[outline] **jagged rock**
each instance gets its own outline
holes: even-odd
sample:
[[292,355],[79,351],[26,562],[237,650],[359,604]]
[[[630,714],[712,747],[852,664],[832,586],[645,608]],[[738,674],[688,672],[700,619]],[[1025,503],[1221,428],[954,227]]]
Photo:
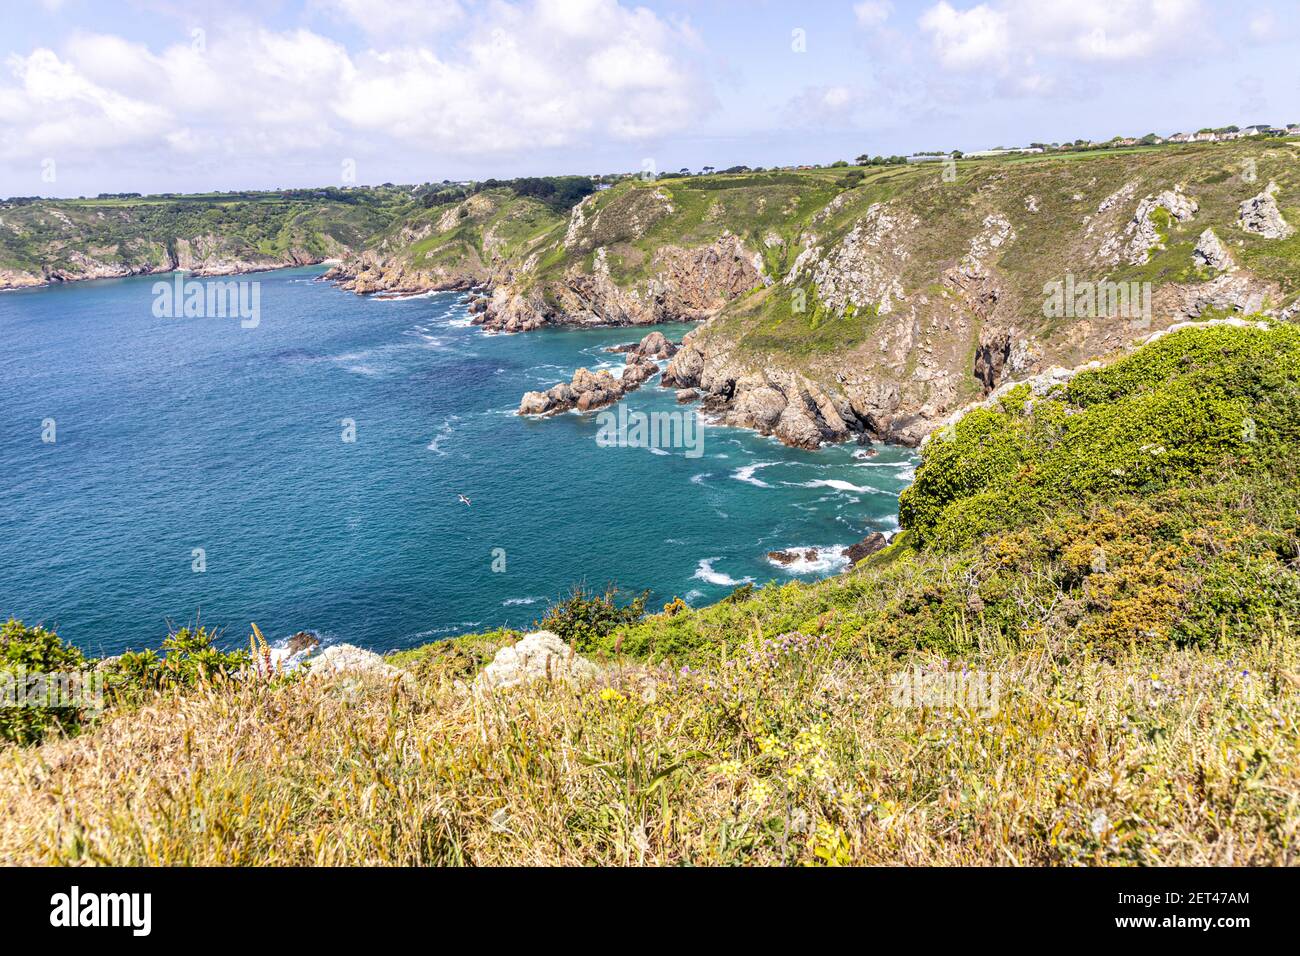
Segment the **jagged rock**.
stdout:
[[659,331],[652,331],[645,336],[638,345],[634,346],[629,352],[629,362],[633,355],[654,359],[670,359],[677,352],[678,347],[671,342]]
[[1167,308],[1172,304],[1174,314],[1184,319],[1198,318],[1208,310],[1237,312],[1247,314],[1261,311],[1268,296],[1278,292],[1278,284],[1260,280],[1245,271],[1222,272],[1209,282],[1172,285],[1161,291],[1160,303]]
[[659,367],[653,360],[642,356],[629,354],[628,363],[625,367],[620,381],[624,394],[637,388],[650,378],[659,372]]
[[300,631],[288,639],[285,649],[287,655],[291,656],[306,652],[310,653],[320,646],[319,638],[307,631]]
[[597,666],[574,652],[560,637],[549,631],[537,631],[529,634],[513,645],[502,648],[474,681],[474,688],[480,690],[499,690],[540,680],[580,682],[595,677],[598,672]]
[[1212,228],[1207,228],[1200,236],[1193,253],[1194,262],[1200,267],[1207,267],[1220,271],[1227,271],[1233,267],[1233,262],[1230,252],[1217,236]]
[[670,358],[678,351],[678,346],[670,341],[660,331],[654,331],[647,334],[640,342],[636,343],[614,346],[604,350],[611,353],[627,355],[629,364],[633,356],[639,356],[657,360]]
[[545,391],[530,391],[523,395],[517,414],[523,416],[539,416],[556,414],[576,408],[584,413],[612,404],[638,388],[651,377],[659,372],[659,367],[653,360],[639,356],[629,356],[629,362],[622,371],[621,377],[617,378],[608,370],[591,371],[585,368],[577,369],[570,383],[560,383]]
[[677,403],[682,404],[687,404],[699,400],[701,394],[695,389],[681,389],[677,390],[675,395]]
[[1007,330],[984,330],[981,335],[976,351],[974,370],[975,377],[983,384],[986,393],[992,391],[1001,379],[1003,371],[1011,356],[1012,348],[1011,336]]
[[888,543],[888,539],[882,532],[873,532],[847,548],[845,552],[851,567],[867,557],[883,549]]
[[1128,261],[1133,264],[1141,264],[1148,261],[1151,249],[1161,245],[1160,233],[1153,219],[1154,212],[1159,208],[1166,210],[1175,221],[1182,222],[1191,220],[1200,207],[1197,201],[1183,194],[1181,185],[1171,190],[1166,190],[1155,196],[1147,196],[1139,205],[1125,231],[1131,238],[1126,251]]
[[1294,228],[1283,219],[1275,198],[1278,188],[1275,182],[1271,182],[1261,193],[1241,203],[1239,207],[1239,224],[1246,231],[1270,239],[1280,239],[1287,238],[1294,232]]
[[793,446],[813,449],[820,446],[826,438],[804,402],[796,401],[786,405],[771,432],[782,441]]
[[700,377],[704,370],[704,355],[691,341],[693,333],[687,336],[665,370],[660,382],[664,387],[679,388],[692,388],[700,385]]
[[776,427],[787,405],[786,398],[777,388],[767,386],[745,390],[735,400],[728,416],[728,424],[769,432]]

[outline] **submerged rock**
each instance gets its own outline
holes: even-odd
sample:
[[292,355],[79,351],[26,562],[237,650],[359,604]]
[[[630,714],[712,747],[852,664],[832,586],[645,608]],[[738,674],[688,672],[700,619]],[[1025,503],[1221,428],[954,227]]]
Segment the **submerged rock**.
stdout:
[[814,562],[819,559],[819,552],[814,548],[806,549],[792,549],[772,551],[767,553],[767,558],[771,561],[783,566],[789,566],[800,560]]
[[288,656],[293,656],[302,653],[310,653],[320,646],[319,638],[307,631],[299,631],[287,640],[285,650]]
[[539,631],[528,634],[515,644],[501,649],[474,681],[474,689],[494,690],[507,688],[540,680],[551,681],[579,682],[593,678],[599,673],[597,666],[574,652],[571,647],[551,631]]

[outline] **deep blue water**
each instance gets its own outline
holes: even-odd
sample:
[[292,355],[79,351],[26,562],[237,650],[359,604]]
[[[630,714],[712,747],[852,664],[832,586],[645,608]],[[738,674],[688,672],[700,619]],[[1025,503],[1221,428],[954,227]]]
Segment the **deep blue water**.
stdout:
[[[695,605],[718,600],[740,581],[789,580],[764,554],[779,547],[847,545],[869,531],[895,529],[896,496],[911,478],[912,456],[893,447],[859,460],[852,445],[805,453],[735,428],[706,428],[702,456],[598,446],[595,415],[524,421],[512,414],[523,392],[566,380],[577,366],[622,365],[603,348],[636,339],[638,332],[616,329],[489,336],[468,325],[454,293],[391,302],[361,298],[312,280],[319,270],[290,270],[250,277],[261,283],[261,324],[248,330],[232,318],[154,318],[153,278],[92,282],[0,295],[0,614],[56,627],[62,637],[96,654],[159,644],[169,625],[194,621],[224,628],[228,643],[244,643],[252,620],[272,639],[305,629],[383,651],[471,630],[528,625],[576,582],[652,590],[658,604],[679,594]],[[654,380],[626,400],[630,411],[675,410],[674,397]],[[343,442],[343,418],[356,420],[356,442]],[[494,548],[505,550],[505,572],[492,571]],[[55,442],[41,440],[45,419],[55,422]],[[206,570],[192,570],[197,548],[204,550]],[[676,340],[687,328],[664,328]]]

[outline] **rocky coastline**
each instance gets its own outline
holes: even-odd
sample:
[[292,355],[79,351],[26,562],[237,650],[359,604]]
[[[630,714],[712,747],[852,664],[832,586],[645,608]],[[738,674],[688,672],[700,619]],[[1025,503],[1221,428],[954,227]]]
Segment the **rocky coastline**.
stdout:
[[580,412],[592,411],[615,403],[637,389],[661,370],[656,360],[671,357],[678,348],[657,330],[648,334],[638,343],[607,350],[626,355],[624,367],[618,377],[606,369],[595,371],[580,367],[568,383],[561,382],[544,391],[529,391],[522,398],[516,414],[527,417],[544,417],[575,409]]
[[66,268],[45,268],[39,274],[17,270],[0,269],[0,291],[46,287],[74,282],[161,275],[183,271],[196,278],[214,278],[238,276],[298,267],[320,265],[334,260],[301,252],[294,252],[284,258],[272,260],[233,259],[224,257],[196,258],[189,256],[170,256],[162,261],[133,264],[107,262],[83,257],[78,262],[84,267],[76,271]]

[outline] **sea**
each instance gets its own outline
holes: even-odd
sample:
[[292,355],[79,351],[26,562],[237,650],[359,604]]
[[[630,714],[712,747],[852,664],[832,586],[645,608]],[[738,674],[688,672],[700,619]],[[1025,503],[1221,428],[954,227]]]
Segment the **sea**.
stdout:
[[[319,266],[237,277],[257,316],[163,304],[172,275],[86,282],[0,293],[0,618],[44,625],[93,656],[158,646],[170,629],[198,623],[218,631],[225,646],[246,645],[252,622],[273,642],[303,630],[382,652],[498,627],[528,628],[574,588],[617,588],[626,599],[648,589],[652,609],[679,596],[694,607],[715,602],[742,585],[817,579],[844,570],[842,548],[871,532],[897,530],[897,497],[915,473],[915,453],[888,445],[792,449],[747,430],[702,423],[654,379],[626,399],[621,427],[593,412],[527,420],[514,414],[523,393],[568,380],[578,367],[621,369],[625,357],[607,349],[636,341],[647,329],[612,328],[489,334],[472,325],[461,295],[449,292],[399,299],[355,296],[320,280]],[[768,551],[799,549],[791,565],[771,561]],[[677,342],[690,325],[656,327]]]

